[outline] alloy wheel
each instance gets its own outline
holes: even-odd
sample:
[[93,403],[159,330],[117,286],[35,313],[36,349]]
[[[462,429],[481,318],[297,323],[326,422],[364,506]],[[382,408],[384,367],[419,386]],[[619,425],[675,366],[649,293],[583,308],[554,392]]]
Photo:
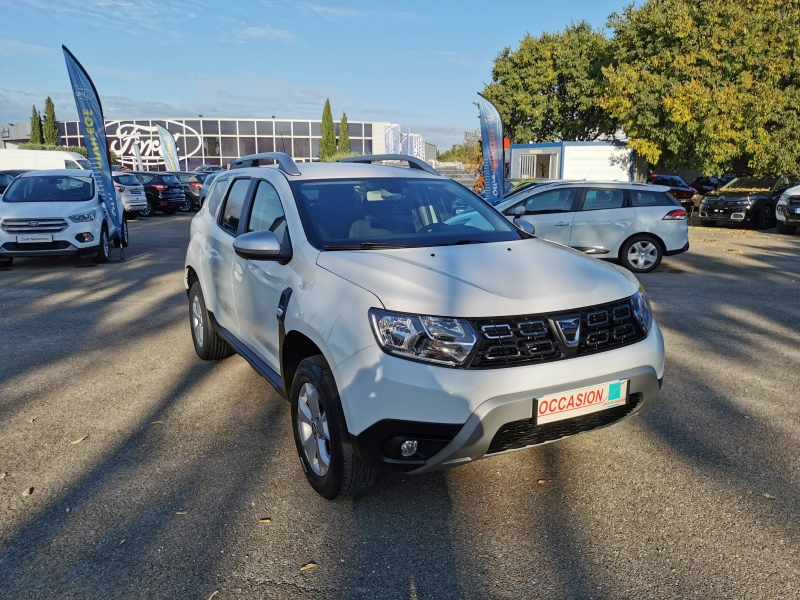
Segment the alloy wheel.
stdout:
[[658,259],[658,250],[654,243],[642,240],[635,243],[630,247],[627,254],[628,262],[632,265],[641,270],[649,269]]
[[202,313],[202,308],[198,296],[195,295],[192,301],[192,326],[198,346],[202,348],[204,339],[204,331]]
[[761,211],[760,228],[763,230],[769,229],[772,224],[771,211],[769,206],[765,206]]
[[328,472],[331,460],[331,453],[330,432],[327,417],[321,402],[319,391],[310,383],[305,383],[299,392],[297,425],[299,434],[304,451],[305,457],[315,474],[323,476]]
[[109,243],[108,236],[104,229],[101,233],[101,243],[104,256],[107,257],[109,256]]

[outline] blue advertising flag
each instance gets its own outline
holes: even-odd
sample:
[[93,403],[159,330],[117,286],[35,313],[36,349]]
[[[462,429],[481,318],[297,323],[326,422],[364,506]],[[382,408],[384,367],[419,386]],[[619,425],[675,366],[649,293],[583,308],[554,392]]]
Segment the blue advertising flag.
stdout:
[[480,98],[479,104],[483,160],[483,172],[485,180],[485,198],[502,198],[504,194],[504,173],[505,169],[503,151],[503,131],[502,122],[498,110],[490,101],[480,94],[478,94]]
[[175,140],[173,135],[167,129],[157,123],[156,126],[160,141],[160,151],[167,167],[167,171],[180,171],[180,164]]
[[121,215],[118,210],[116,190],[114,186],[106,138],[102,108],[99,97],[91,79],[83,67],[69,50],[62,46],[79,117],[80,129],[83,136],[98,189],[115,229],[111,234],[121,234]]

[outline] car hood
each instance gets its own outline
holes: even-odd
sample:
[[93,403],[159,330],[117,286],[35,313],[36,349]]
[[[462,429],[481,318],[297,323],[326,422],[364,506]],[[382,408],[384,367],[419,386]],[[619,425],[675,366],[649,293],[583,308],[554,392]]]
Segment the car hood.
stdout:
[[0,202],[0,219],[11,218],[26,218],[67,217],[76,214],[89,212],[99,207],[99,205],[96,200],[90,200],[79,202]]
[[509,242],[388,250],[342,251],[321,252],[316,260],[319,266],[375,294],[388,310],[442,316],[479,317],[533,314],[569,310],[613,301],[633,295],[638,289],[638,282],[632,274],[563,246],[540,239],[529,239]]
[[706,194],[707,197],[712,198],[722,197],[726,199],[737,199],[749,197],[767,196],[770,194],[770,190],[758,190],[754,189],[734,190],[728,190],[720,189],[711,191]]

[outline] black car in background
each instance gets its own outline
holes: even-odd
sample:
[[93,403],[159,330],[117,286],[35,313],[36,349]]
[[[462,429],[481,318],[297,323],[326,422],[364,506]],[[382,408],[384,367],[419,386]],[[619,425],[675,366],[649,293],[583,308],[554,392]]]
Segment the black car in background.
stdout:
[[706,194],[700,204],[700,214],[701,224],[705,226],[713,226],[719,221],[748,224],[757,229],[768,229],[775,226],[776,219],[775,214],[777,201],[782,192],[798,184],[798,177],[786,175],[770,177],[737,177],[722,187]]
[[181,183],[183,187],[186,201],[179,209],[183,212],[188,212],[194,209],[200,209],[200,193],[203,183],[210,173],[206,172],[198,172],[179,171],[170,173],[175,175]]
[[175,214],[186,201],[183,186],[176,176],[170,173],[156,172],[142,172],[132,171],[131,174],[135,175],[144,187],[149,209],[144,211],[139,211],[142,216],[152,216],[158,209],[169,215]]

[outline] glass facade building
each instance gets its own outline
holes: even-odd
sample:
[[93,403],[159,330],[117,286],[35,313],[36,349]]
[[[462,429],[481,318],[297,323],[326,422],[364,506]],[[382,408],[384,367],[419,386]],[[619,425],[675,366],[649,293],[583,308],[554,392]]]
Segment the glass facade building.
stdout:
[[[160,153],[160,145],[156,125],[161,125],[174,134],[182,169],[192,170],[201,165],[219,165],[226,167],[240,156],[262,152],[280,151],[289,154],[297,163],[318,160],[321,132],[321,121],[310,120],[178,118],[166,119],[105,120],[109,148],[117,155],[118,163],[134,169],[135,153],[134,147],[138,145],[145,170],[165,170],[165,165]],[[373,154],[376,143],[380,152],[383,148],[384,122],[348,122],[351,151],[361,154]],[[65,145],[84,146],[77,121],[60,122],[61,143]],[[338,139],[341,125],[337,122],[334,128]]]

